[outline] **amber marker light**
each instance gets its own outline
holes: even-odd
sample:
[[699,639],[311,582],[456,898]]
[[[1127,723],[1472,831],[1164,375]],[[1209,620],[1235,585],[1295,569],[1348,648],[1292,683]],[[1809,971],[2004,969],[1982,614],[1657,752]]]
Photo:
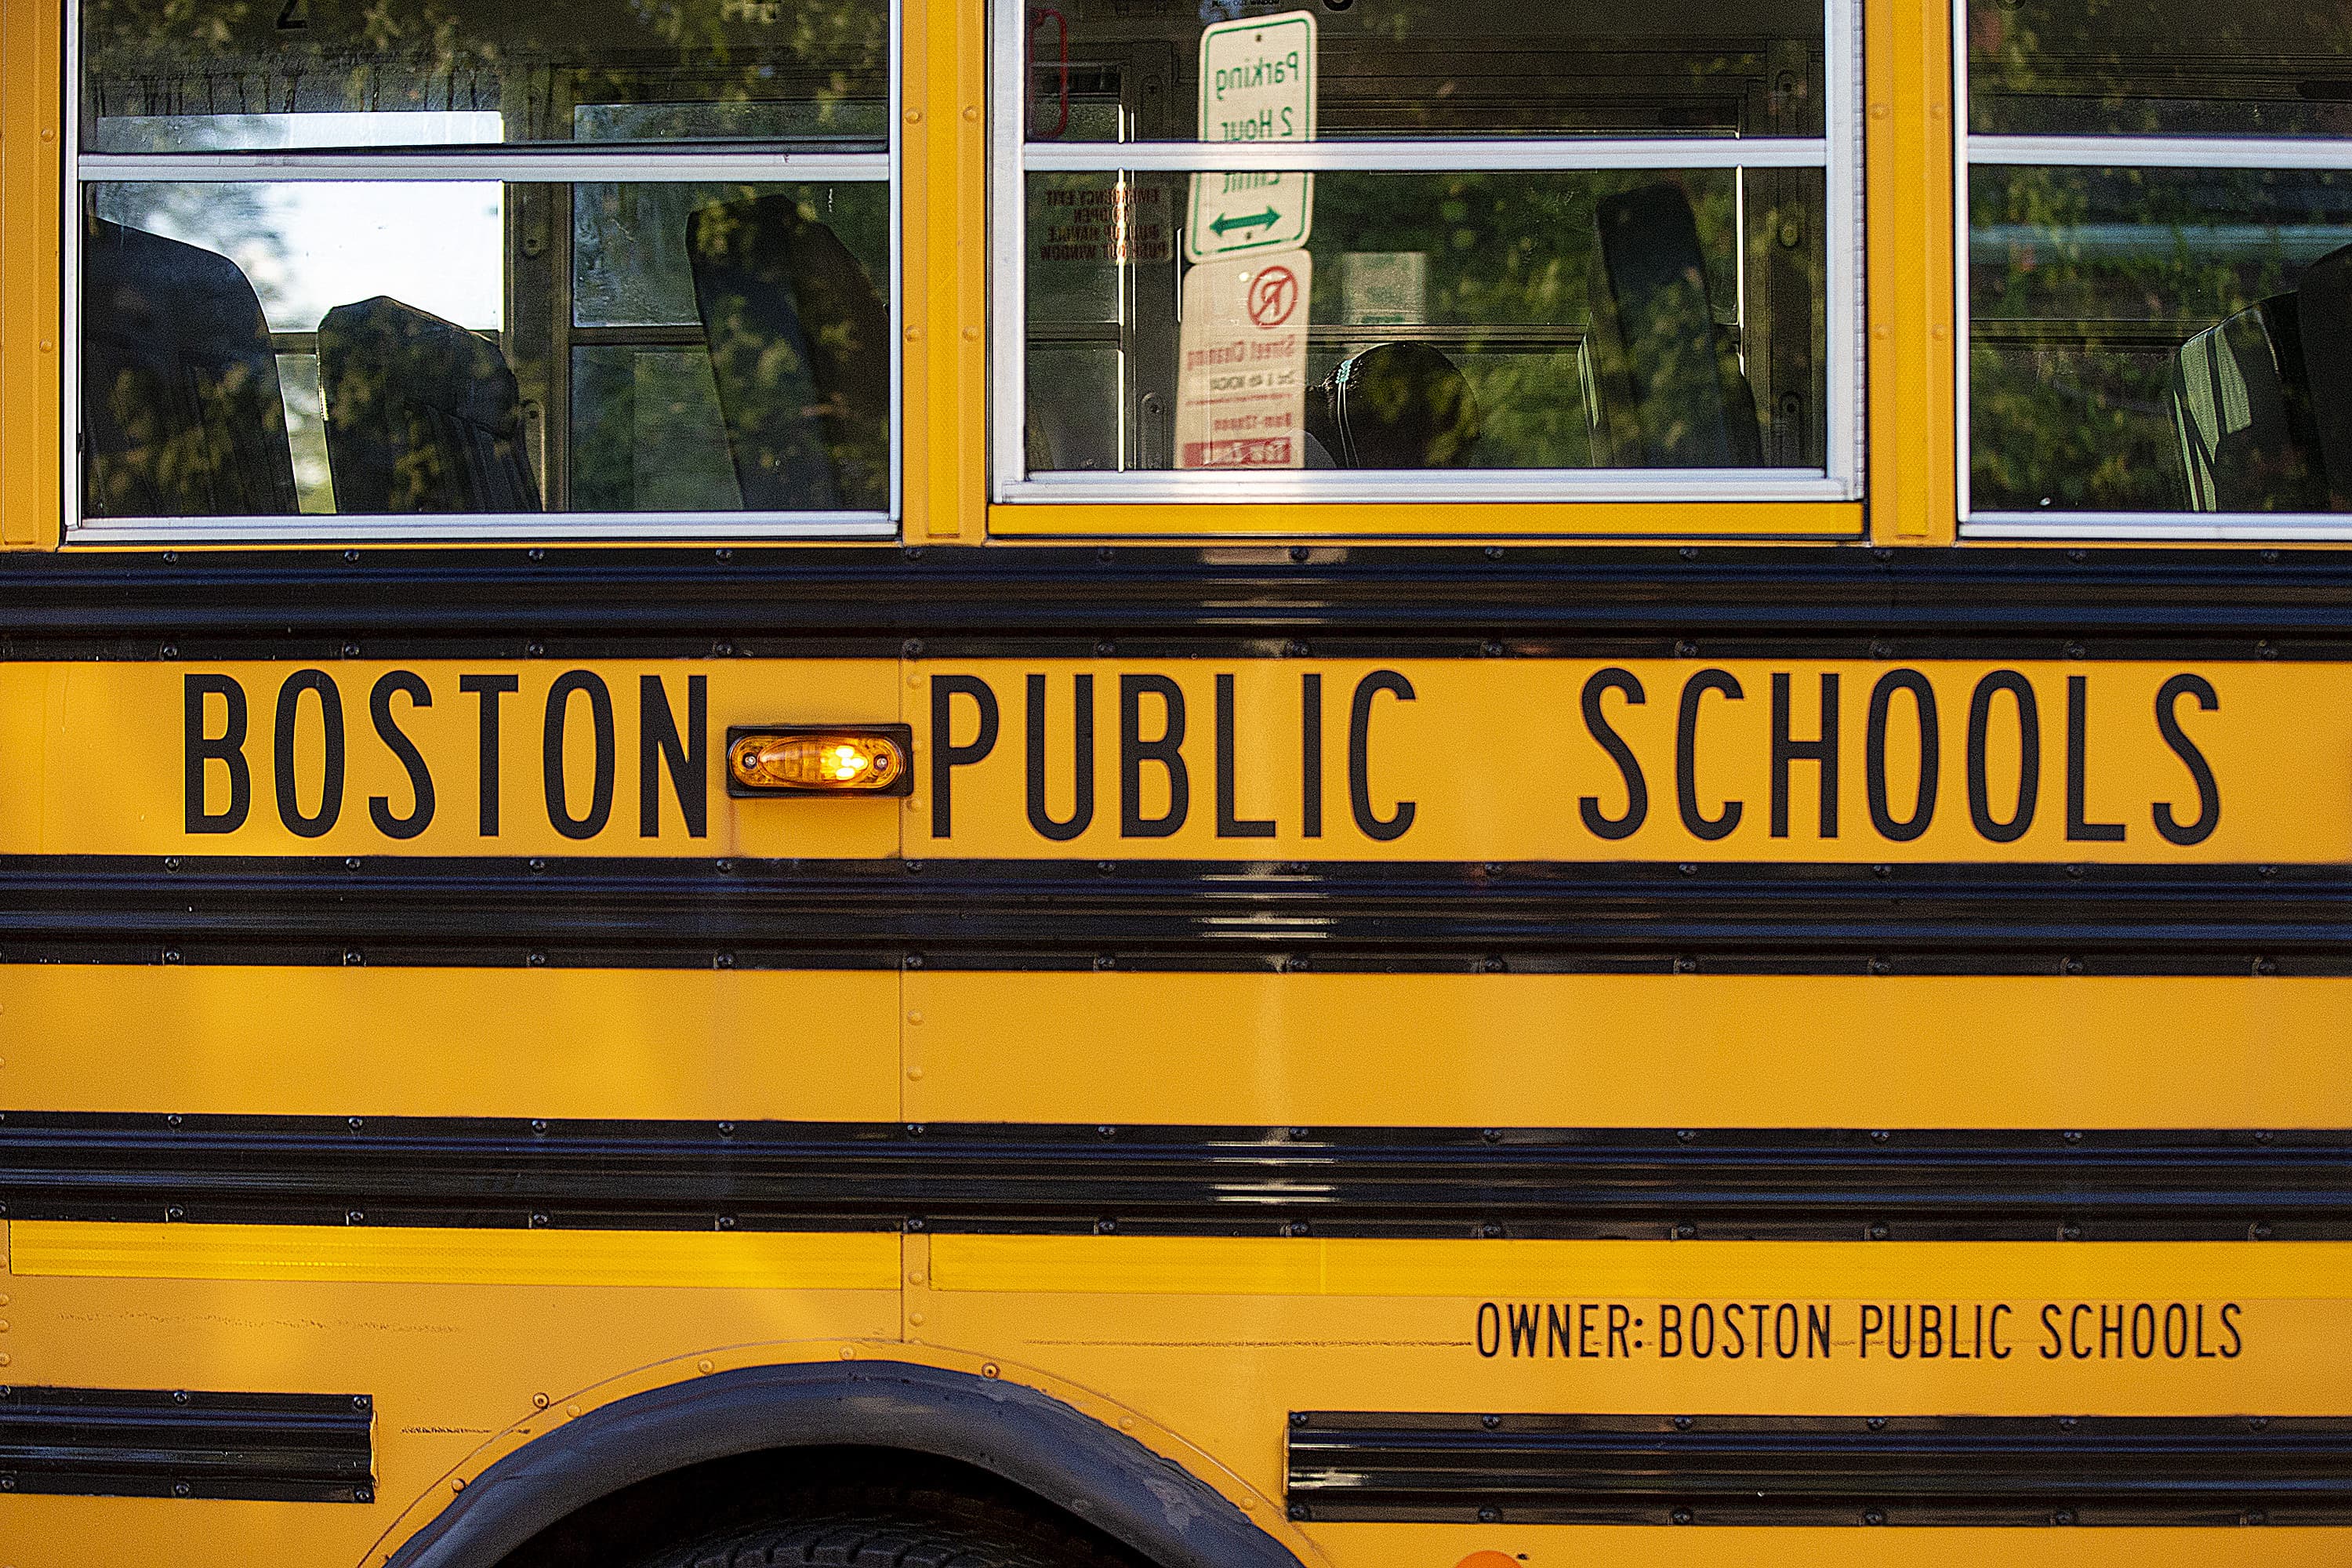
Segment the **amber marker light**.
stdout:
[[779,795],[904,795],[911,788],[912,727],[902,725],[782,725],[732,728],[728,734],[728,781],[730,795],[740,797]]

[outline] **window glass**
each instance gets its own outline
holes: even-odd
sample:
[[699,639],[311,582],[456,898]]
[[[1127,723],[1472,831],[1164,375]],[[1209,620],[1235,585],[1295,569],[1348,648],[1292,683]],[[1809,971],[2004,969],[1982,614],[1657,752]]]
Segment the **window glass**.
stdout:
[[[2326,510],[2327,496],[2312,489],[2294,434],[2312,421],[2308,362],[2327,332],[2352,326],[2331,292],[2352,244],[2352,173],[2266,170],[2108,169],[2074,167],[1978,168],[1970,186],[1971,475],[1974,503],[1990,510]],[[2231,506],[2212,489],[2216,441]],[[2332,353],[2352,354],[2352,339],[2335,339]],[[2232,486],[2226,476],[2241,466],[2248,482]]]
[[319,181],[87,184],[82,237],[84,516],[88,518],[588,512],[881,510],[887,504],[890,370],[885,185],[878,181],[792,184]]
[[2196,0],[1972,0],[1968,13],[1971,125],[1979,133],[2023,135],[2352,135],[2352,11],[2330,0],[2264,0],[2255,5],[2213,5]]
[[[328,0],[97,0],[83,6],[81,147],[94,153],[299,146],[422,146],[457,142],[776,139],[879,141],[886,90],[887,9],[878,0],[579,0],[531,7],[491,0],[438,0],[433,5],[362,5]],[[642,109],[580,115],[580,106],[618,101]]]
[[[1318,174],[1302,321],[1306,397],[1301,467],[1507,468],[1820,467],[1826,440],[1824,186],[1820,171],[1696,170]],[[1181,356],[1222,351],[1185,333],[1174,228],[1187,200],[1188,174],[1033,175],[1030,212],[1082,215],[1074,225],[1033,223],[1034,282],[1029,296],[1030,469],[1037,471],[1190,468],[1174,430],[1189,366]],[[1083,396],[1061,375],[1039,374],[1041,357],[1084,344],[1118,374],[1098,374]],[[1344,395],[1376,384],[1377,405]]]
[[[1687,0],[1597,16],[1591,7],[1503,0],[1369,0],[1318,9],[1317,58],[1297,65],[1317,74],[1316,134],[1322,139],[1474,135],[1740,136],[1821,134],[1824,11],[1817,0]],[[1068,0],[1052,8],[1029,10],[1027,121],[1034,140],[1241,140],[1202,127],[1200,39],[1204,23],[1281,14],[1278,5],[1134,4],[1132,0]],[[1119,90],[1117,118],[1081,114],[1076,105],[1115,85]]]

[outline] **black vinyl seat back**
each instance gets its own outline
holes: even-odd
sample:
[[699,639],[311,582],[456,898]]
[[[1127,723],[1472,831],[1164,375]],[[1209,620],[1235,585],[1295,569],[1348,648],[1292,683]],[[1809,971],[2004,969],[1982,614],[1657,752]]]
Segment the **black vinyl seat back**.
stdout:
[[2293,294],[2268,298],[2188,340],[2176,353],[2171,368],[2170,396],[2188,505],[2192,510],[2221,512],[2352,510],[2352,246],[2321,258],[2306,269]]
[[731,456],[746,508],[763,510],[885,510],[888,499],[890,346],[887,310],[863,268],[827,225],[803,217],[796,196],[775,195],[701,207],[689,218],[688,238],[697,297]]
[[385,296],[329,310],[318,329],[319,356],[329,457],[339,511],[349,514],[536,512],[541,509],[539,493],[522,450],[520,403],[517,381],[497,344],[475,332]]
[[[1307,395],[1307,466],[1378,469],[1462,468],[1470,466],[1481,426],[1479,407],[1468,380],[1444,353],[1424,343],[1377,343],[1343,361]],[[1318,449],[1328,461],[1316,461]]]
[[216,253],[93,216],[85,219],[83,240],[83,351],[80,363],[84,512],[90,517],[268,516],[295,513],[298,503],[276,356],[264,312],[253,287],[235,263]]
[[1595,450],[1606,454],[1607,466],[1629,468],[1738,468],[1761,465],[1761,436],[1754,398],[1732,346],[1717,325],[1706,287],[1705,258],[1687,196],[1678,186],[1660,183],[1603,198],[1596,205],[1597,239],[1591,291]]

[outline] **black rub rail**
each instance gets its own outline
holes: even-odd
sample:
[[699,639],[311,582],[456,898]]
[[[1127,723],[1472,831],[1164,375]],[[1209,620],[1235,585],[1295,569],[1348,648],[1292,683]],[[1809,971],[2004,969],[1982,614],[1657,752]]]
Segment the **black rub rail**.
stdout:
[[368,1395],[108,1389],[18,1385],[0,1388],[0,1492],[357,1503],[374,1501],[372,1449],[373,1401]]
[[1053,861],[197,858],[0,857],[0,961],[604,967],[1008,968],[1908,974],[2331,975],[2352,973],[2352,870],[2332,866],[1544,864]]
[[1724,1525],[2341,1525],[2352,1522],[2352,1419],[2337,1417],[1892,1416],[1418,1415],[1300,1412],[1291,1417],[1286,1481],[1291,1516],[1319,1521]]
[[2000,647],[2011,657],[2196,655],[2214,658],[2352,658],[2352,554],[2331,550],[1874,549],[1863,546],[1332,545],[1291,546],[723,547],[444,550],[165,551],[19,554],[0,564],[0,658],[433,657],[681,653],[743,657],[841,654],[897,656],[909,637],[941,657],[1043,638],[1075,657],[1108,637],[1124,655],[1200,641],[1339,656],[1410,642],[1430,656],[1589,651],[1667,656],[1684,640],[1717,658],[1752,645],[1852,657],[1923,658]]
[[949,1232],[1476,1238],[2205,1240],[2352,1239],[2352,1131],[2144,1131],[1462,1129],[613,1121],[9,1112],[0,1120],[0,1212],[19,1220],[665,1229],[931,1229]]

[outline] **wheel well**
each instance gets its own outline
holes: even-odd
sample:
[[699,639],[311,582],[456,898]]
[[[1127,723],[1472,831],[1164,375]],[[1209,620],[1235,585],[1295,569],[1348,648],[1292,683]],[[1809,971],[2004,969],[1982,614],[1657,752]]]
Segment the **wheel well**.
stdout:
[[845,1446],[835,1447],[777,1449],[732,1456],[651,1477],[593,1501],[545,1529],[502,1559],[498,1568],[624,1568],[667,1544],[850,1501],[871,1500],[935,1516],[1023,1520],[1091,1546],[1108,1563],[1157,1568],[1103,1531],[1045,1499],[966,1463],[898,1449]]

